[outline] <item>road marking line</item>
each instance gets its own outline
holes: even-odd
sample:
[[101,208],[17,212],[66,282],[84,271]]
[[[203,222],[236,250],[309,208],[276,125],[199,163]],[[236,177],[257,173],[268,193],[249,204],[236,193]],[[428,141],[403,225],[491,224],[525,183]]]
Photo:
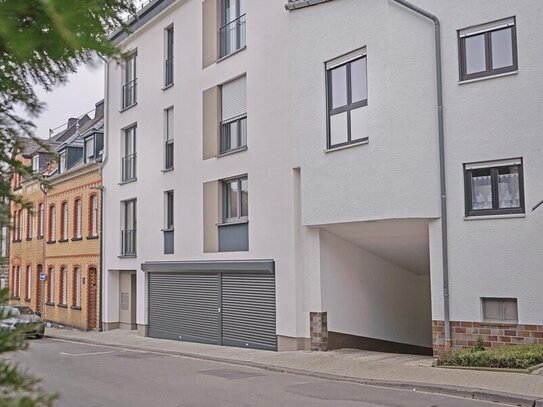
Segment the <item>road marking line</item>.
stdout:
[[75,354],[60,352],[60,355],[71,356],[84,356],[95,355],[106,354],[115,353],[119,351],[104,351],[102,352],[92,352]]

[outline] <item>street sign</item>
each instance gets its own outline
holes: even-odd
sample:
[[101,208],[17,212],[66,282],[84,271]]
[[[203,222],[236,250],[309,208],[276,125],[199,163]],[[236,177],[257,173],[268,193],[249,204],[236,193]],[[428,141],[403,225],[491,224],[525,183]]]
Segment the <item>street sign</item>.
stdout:
[[44,272],[40,272],[39,278],[41,282],[45,282],[47,278],[46,273]]

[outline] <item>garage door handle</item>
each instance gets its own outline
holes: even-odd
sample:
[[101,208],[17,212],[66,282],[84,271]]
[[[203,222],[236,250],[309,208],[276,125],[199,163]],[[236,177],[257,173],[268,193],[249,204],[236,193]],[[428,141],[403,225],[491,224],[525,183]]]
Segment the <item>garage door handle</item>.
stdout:
[[218,311],[219,314],[221,312],[221,308],[219,306]]

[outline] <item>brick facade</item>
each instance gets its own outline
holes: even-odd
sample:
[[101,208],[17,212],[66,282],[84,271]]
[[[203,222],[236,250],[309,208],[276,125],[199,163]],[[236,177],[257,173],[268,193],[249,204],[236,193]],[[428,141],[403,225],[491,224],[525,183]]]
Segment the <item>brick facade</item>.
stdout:
[[[490,348],[506,345],[529,344],[543,344],[543,325],[508,324],[462,321],[451,321],[451,347],[460,349],[463,348],[472,348],[475,344],[478,338],[482,338],[485,347]],[[434,320],[432,329],[433,335],[433,343],[434,355],[436,355],[445,347],[444,334],[444,322]]]
[[[27,202],[31,202],[35,214],[32,218],[31,237],[27,237],[27,217],[23,216],[25,223],[21,230],[22,240],[11,243],[10,258],[10,283],[14,281],[14,267],[20,266],[19,290],[20,296],[13,298],[11,302],[25,304],[42,313],[45,320],[57,324],[86,330],[98,328],[100,244],[99,236],[93,236],[89,233],[91,216],[86,213],[91,211],[91,197],[100,193],[95,188],[101,186],[101,177],[99,171],[99,164],[89,164],[69,172],[49,179],[51,186],[45,195],[40,188],[39,183],[34,181],[23,183],[18,192],[23,195]],[[44,283],[39,282],[39,271],[49,272],[53,267],[55,274],[53,290],[53,299],[49,298],[49,280]],[[82,202],[81,237],[76,236],[74,209],[78,198]],[[50,228],[49,209],[52,205],[56,208],[55,221],[56,235],[54,241],[48,241]],[[44,218],[43,237],[38,236],[38,207],[40,203],[44,204]],[[67,271],[66,297],[61,303],[62,291],[61,268]],[[68,239],[61,241],[62,221],[67,221]],[[27,289],[27,266],[31,266],[30,297],[26,297]],[[68,206],[68,216],[66,220],[62,219],[61,205],[64,201]],[[80,270],[80,284],[76,285],[76,269]],[[21,209],[13,205],[12,214]],[[13,292],[13,284],[10,284],[10,292]],[[76,290],[80,295],[76,301]]]
[[328,340],[327,317],[327,312],[310,312],[310,332],[311,350],[315,350],[324,351],[328,350]]

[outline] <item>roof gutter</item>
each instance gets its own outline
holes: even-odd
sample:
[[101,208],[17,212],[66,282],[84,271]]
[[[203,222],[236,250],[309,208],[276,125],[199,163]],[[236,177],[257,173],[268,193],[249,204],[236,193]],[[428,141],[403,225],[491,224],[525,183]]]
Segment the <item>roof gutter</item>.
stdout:
[[436,74],[437,96],[438,131],[439,153],[440,181],[441,217],[442,249],[443,285],[444,315],[444,325],[445,347],[449,347],[451,343],[450,314],[449,287],[448,246],[446,184],[445,154],[444,143],[443,106],[441,48],[441,44],[440,21],[436,16],[420,8],[405,0],[393,0],[393,1],[434,22],[435,30],[435,52]]

